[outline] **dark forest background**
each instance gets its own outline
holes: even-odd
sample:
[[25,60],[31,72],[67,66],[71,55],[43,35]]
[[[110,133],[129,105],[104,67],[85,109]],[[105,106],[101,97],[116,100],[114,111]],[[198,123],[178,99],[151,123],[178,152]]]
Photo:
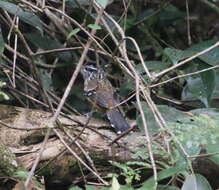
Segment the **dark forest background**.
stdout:
[[[0,3],[0,96],[2,104],[51,112],[56,120],[55,114],[60,115],[56,108],[60,107],[63,114],[85,115],[94,109],[87,102],[83,91],[84,81],[79,71],[82,64],[89,62],[95,63],[105,71],[107,77],[114,86],[124,114],[134,128],[132,132],[126,135],[131,141],[141,135],[145,137],[143,145],[133,150],[135,155],[127,162],[111,162],[111,169],[104,173],[104,167],[100,168],[101,177],[107,180],[111,185],[104,187],[98,183],[98,185],[86,183],[86,176],[79,179],[71,179],[71,184],[62,189],[109,189],[116,190],[120,189],[129,190],[133,189],[144,190],[156,189],[175,190],[179,189],[186,190],[190,189],[207,190],[219,188],[218,178],[219,152],[219,49],[219,0],[98,0],[94,1],[84,0],[49,0],[45,1],[3,0]],[[16,182],[25,181],[29,173],[18,168],[14,176]],[[104,113],[94,112],[90,117],[106,120]],[[5,176],[1,176],[0,180],[3,188],[4,180],[10,180]]]

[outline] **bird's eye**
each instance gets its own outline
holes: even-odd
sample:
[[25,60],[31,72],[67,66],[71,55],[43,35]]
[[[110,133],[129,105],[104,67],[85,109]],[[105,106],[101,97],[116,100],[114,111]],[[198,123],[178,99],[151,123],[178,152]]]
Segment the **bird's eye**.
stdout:
[[97,93],[96,92],[95,90],[91,90],[89,91],[84,92],[84,95],[88,97],[91,96],[92,96]]
[[97,72],[97,68],[92,66],[86,66],[84,69],[85,71],[90,72]]

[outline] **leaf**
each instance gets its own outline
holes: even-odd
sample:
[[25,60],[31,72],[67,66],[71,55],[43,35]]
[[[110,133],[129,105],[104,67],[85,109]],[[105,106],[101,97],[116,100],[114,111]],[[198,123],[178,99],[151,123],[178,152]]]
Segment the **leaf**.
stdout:
[[69,190],[83,190],[81,188],[77,187],[73,187],[69,188]]
[[179,20],[184,18],[185,13],[181,11],[176,7],[171,4],[169,4],[164,10],[160,12],[159,16],[160,24],[164,26],[164,25],[167,26],[167,24],[172,24],[173,22],[175,23]]
[[92,29],[98,30],[102,29],[100,25],[94,24],[89,24],[88,27]]
[[212,190],[211,186],[210,185],[206,179],[206,178],[199,174],[194,174],[196,175],[189,175],[187,176],[185,181],[181,189],[182,190]]
[[[203,111],[200,110],[200,109],[196,112],[192,111],[191,112],[193,116],[188,120],[188,119],[184,121],[182,120],[178,123],[168,123],[167,128],[168,126],[168,130],[171,130],[187,153],[189,155],[193,156],[199,154],[202,146],[208,147],[208,145],[213,144],[217,144],[219,137],[219,119],[218,114],[209,112],[207,115],[208,109],[203,109]],[[177,143],[175,143],[176,149],[173,149],[173,155],[176,162],[176,166],[181,167],[181,166],[185,167],[189,164],[187,164],[187,160],[178,147]],[[197,113],[198,115],[194,114]]]
[[27,179],[28,175],[28,172],[19,170],[20,171],[16,171],[15,174],[15,175],[24,180]]
[[[198,58],[207,63],[210,65],[214,66],[219,64],[219,47],[217,47],[208,52],[198,57]],[[184,51],[193,52],[193,54],[197,53],[203,50],[208,48],[213,45],[218,41],[215,40],[208,40],[210,41],[205,41],[195,45],[190,48]]]
[[79,7],[77,2],[79,2],[79,5],[82,6],[88,6],[93,2],[86,0],[79,0],[81,1],[73,0],[66,0],[66,6],[68,6],[72,8],[81,8]]
[[198,99],[204,103],[207,108],[209,105],[208,97],[208,93],[206,88],[203,83],[202,78],[199,76],[195,76],[197,77],[188,77],[187,82],[187,83],[183,89],[182,95],[182,100],[187,100]]
[[[165,48],[164,52],[162,53],[173,63],[171,64],[176,64],[180,61],[184,59],[188,58],[208,48],[213,45],[218,41],[214,40],[208,40],[210,41],[205,41],[198,44],[196,44],[189,48],[185,50],[181,50],[172,48]],[[212,66],[218,65],[219,63],[219,47],[216,47],[210,51],[198,57],[199,59],[208,64]]]
[[2,91],[0,91],[0,101],[5,100],[9,100],[10,98],[7,94]]
[[[121,187],[120,185],[120,190],[135,190],[135,188],[129,185],[122,185]],[[102,190],[102,189],[101,188],[101,190]]]
[[67,39],[67,40],[71,38],[73,36],[77,34],[80,30],[80,28],[76,28],[74,29],[68,34]]
[[[171,167],[171,168],[161,170],[163,171],[158,172],[158,181],[165,179],[169,177],[173,177],[172,176],[180,173],[186,170],[184,169],[186,168],[182,168]],[[144,183],[142,187],[137,189],[138,190],[145,190],[145,189],[149,190],[153,190],[155,187],[155,182],[153,177],[152,177]]]
[[[206,97],[208,102],[208,106],[209,106],[211,99],[212,96],[215,88],[216,86],[216,78],[215,74],[216,75],[214,70],[211,70],[204,72],[200,74],[204,87],[204,89],[206,92]],[[211,67],[206,64],[200,64],[199,67],[201,69],[205,69]]]
[[[46,50],[51,50],[55,49],[64,48],[64,47],[59,41],[52,39],[51,38],[47,36],[42,36],[38,34],[40,33],[28,33],[30,34],[25,34],[25,36],[35,47]],[[63,52],[55,53],[55,56],[57,56],[62,60],[66,62],[72,60],[72,57],[70,52],[64,51],[66,52]]]
[[[145,64],[150,72],[159,72],[169,67],[171,64],[167,62],[159,61],[147,61],[143,64]],[[142,64],[139,64],[135,65],[135,68],[138,73],[140,73],[145,72],[144,68]]]
[[[204,72],[199,75],[194,76],[196,77],[191,77],[187,78],[187,83],[183,90],[182,95],[182,100],[185,100],[198,99],[204,103],[206,107],[209,107],[214,90],[216,86],[216,73],[214,70],[211,70]],[[202,62],[199,65],[199,69],[205,69],[210,67]]]
[[107,6],[108,2],[108,0],[96,0],[98,4],[102,6],[104,8]]
[[[219,144],[218,144],[219,141],[216,142],[218,143],[213,144],[207,144],[206,149],[206,150],[208,154],[211,153],[218,153],[219,151]],[[214,155],[207,158],[211,160],[216,164],[219,165],[219,155],[217,154]]]
[[120,189],[120,185],[116,177],[114,176],[113,175],[112,182],[111,190],[119,190]]
[[158,185],[158,189],[161,190],[180,190],[180,188],[176,187],[177,186],[163,185]]
[[219,109],[213,108],[199,108],[201,109],[196,109],[189,111],[192,113],[197,115],[198,114],[205,114],[212,118],[212,119],[217,118],[219,118]]
[[86,185],[86,190],[96,190],[96,187],[92,185]]
[[[158,105],[157,107],[166,122],[176,122],[181,118],[187,117],[188,116],[184,113],[172,107],[171,107],[164,105]],[[146,102],[141,102],[148,127],[150,133],[154,134],[160,131],[158,130],[160,129],[156,121],[155,120],[154,116],[152,112],[148,106]],[[140,128],[143,132],[144,128],[142,121],[140,113],[139,116],[137,118],[137,123],[139,128]],[[166,114],[167,113],[169,114]]]
[[19,17],[22,21],[34,27],[40,31],[42,34],[43,29],[42,24],[40,18],[33,13],[31,12],[25,11],[18,6],[12,3],[1,1],[0,2],[0,7],[10,13],[14,15]]
[[172,63],[173,64],[175,65],[176,64],[181,60],[186,58],[190,56],[191,55],[186,54],[183,50],[181,50],[170,48],[165,48],[163,54],[164,52],[164,54]]

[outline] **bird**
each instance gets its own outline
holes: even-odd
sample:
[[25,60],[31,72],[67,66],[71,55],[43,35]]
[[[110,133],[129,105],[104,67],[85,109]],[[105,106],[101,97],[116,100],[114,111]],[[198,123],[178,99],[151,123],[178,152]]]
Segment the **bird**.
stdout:
[[84,65],[83,65],[80,71],[83,77],[84,81],[84,94],[89,102],[98,110],[99,110],[105,113],[112,127],[115,128],[116,133],[119,134],[123,133],[127,131],[131,128],[129,124],[122,114],[118,106],[119,102],[115,97],[115,90],[110,81],[107,79],[106,74],[102,68],[98,68],[92,63],[88,63]]

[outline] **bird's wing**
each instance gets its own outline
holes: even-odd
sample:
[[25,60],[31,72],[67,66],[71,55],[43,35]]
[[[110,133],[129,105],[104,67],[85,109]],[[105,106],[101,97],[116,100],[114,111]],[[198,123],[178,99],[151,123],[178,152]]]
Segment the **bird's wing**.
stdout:
[[119,103],[114,97],[113,93],[110,91],[103,91],[99,92],[95,92],[97,93],[93,95],[93,102],[94,100],[96,104],[101,107],[109,109],[115,106]]

